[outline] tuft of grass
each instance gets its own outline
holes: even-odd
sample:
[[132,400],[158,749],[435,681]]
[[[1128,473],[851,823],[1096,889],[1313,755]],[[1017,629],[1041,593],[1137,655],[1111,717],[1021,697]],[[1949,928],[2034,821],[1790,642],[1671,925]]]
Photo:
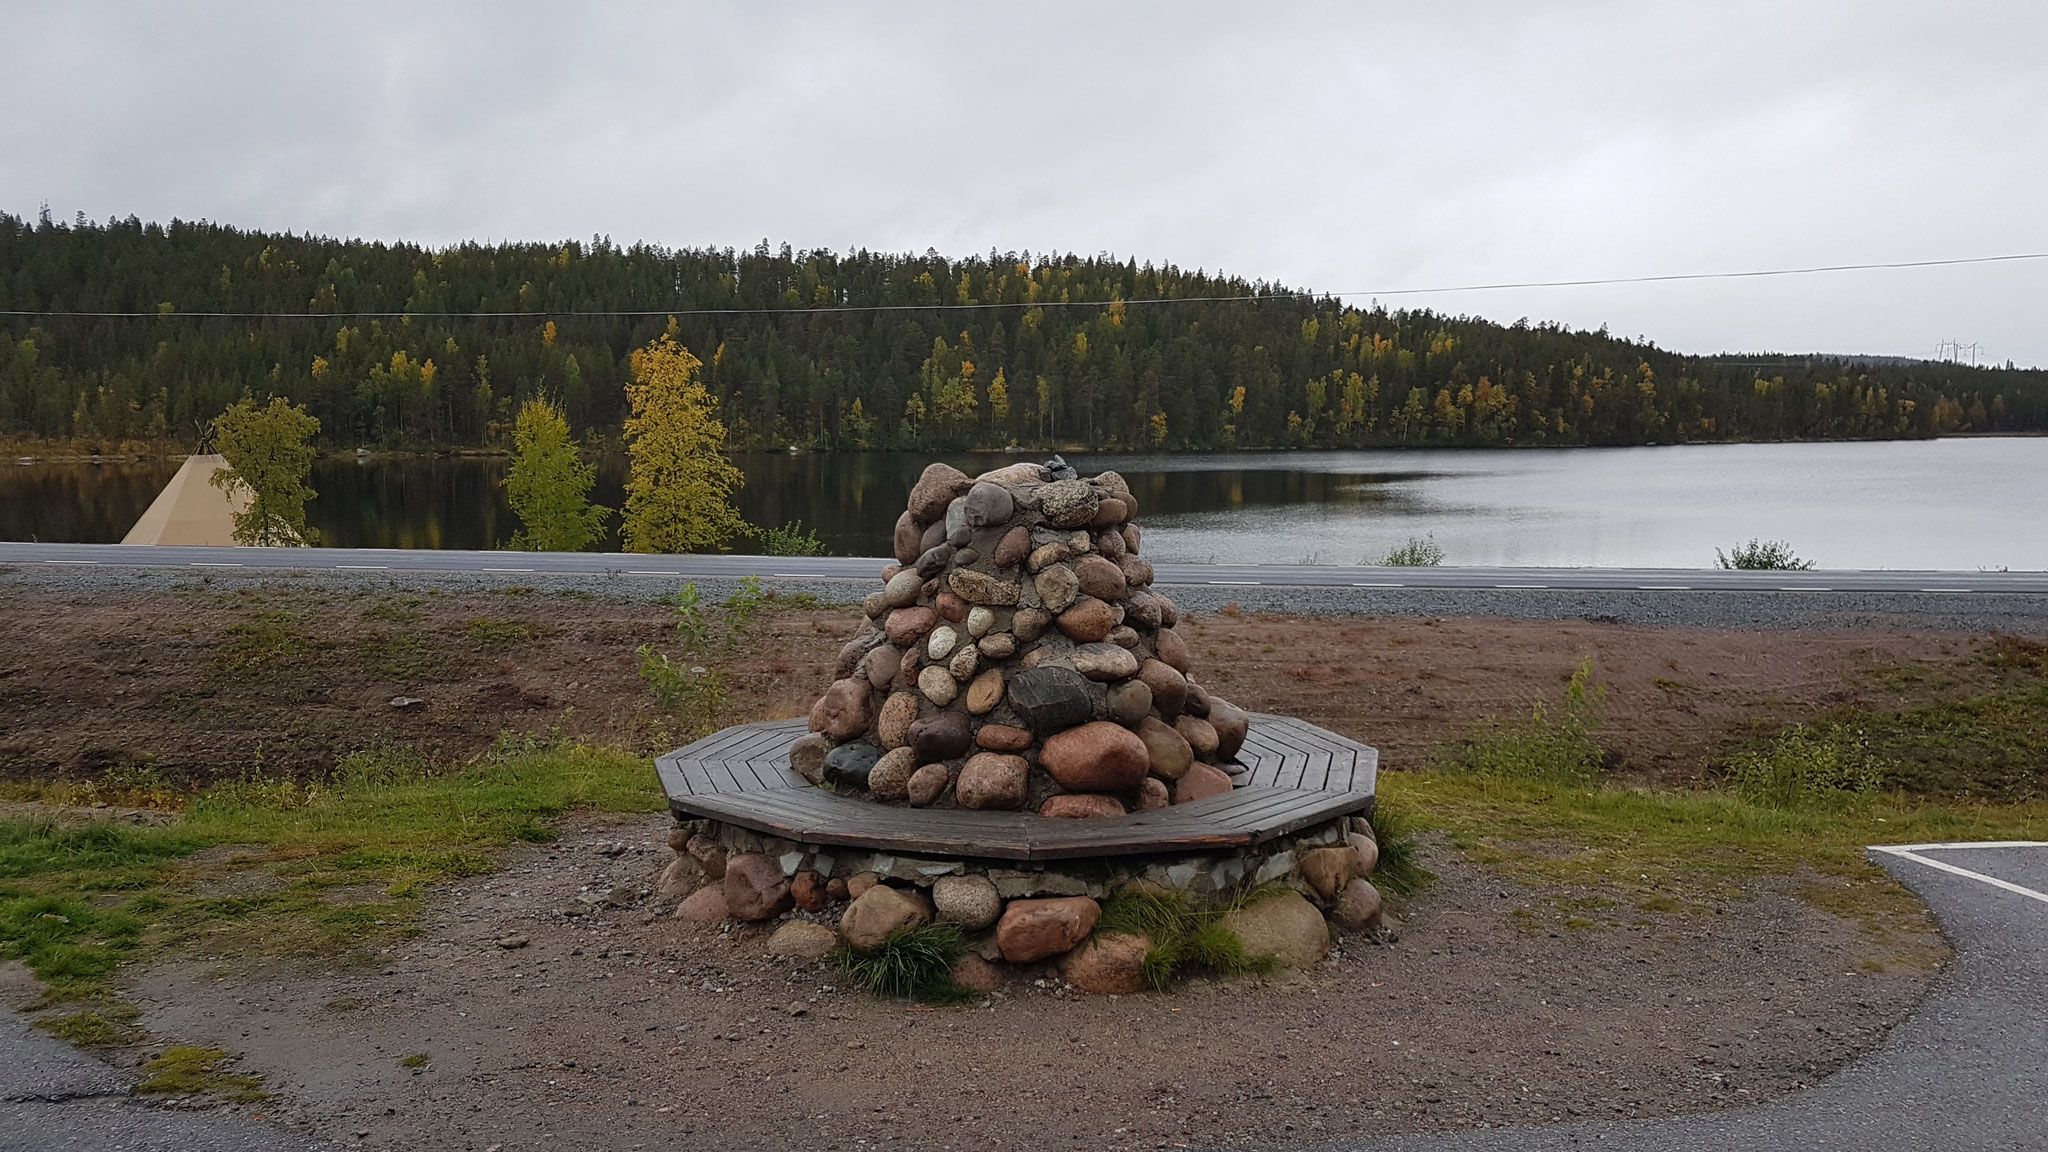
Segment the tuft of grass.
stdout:
[[253,1103],[267,1099],[260,1077],[224,1072],[219,1066],[229,1058],[225,1050],[186,1045],[172,1047],[141,1066],[144,1078],[133,1090],[139,1094],[208,1095],[228,1102]]
[[1411,537],[1402,545],[1391,550],[1376,563],[1382,566],[1398,566],[1402,567],[1441,566],[1447,558],[1446,550],[1431,537]]
[[1368,817],[1378,849],[1378,860],[1371,879],[1375,886],[1386,894],[1399,897],[1413,896],[1434,880],[1436,876],[1420,864],[1411,820],[1405,812],[1378,799]]
[[1815,561],[1799,559],[1786,541],[1763,541],[1753,538],[1746,543],[1737,545],[1725,554],[1716,547],[1717,566],[1725,570],[1809,570],[1815,567]]
[[413,1053],[405,1056],[399,1060],[399,1065],[404,1068],[411,1069],[422,1068],[428,1066],[432,1059],[427,1053]]
[[1139,935],[1152,942],[1145,959],[1145,975],[1154,988],[1162,991],[1178,978],[1198,972],[1224,976],[1264,973],[1273,969],[1272,957],[1247,957],[1240,939],[1222,921],[1224,914],[1248,901],[1246,895],[1220,905],[1206,904],[1183,892],[1120,891],[1108,898],[1093,933],[1100,938],[1117,935]]
[[961,1003],[978,998],[979,994],[956,983],[950,970],[965,950],[965,940],[959,928],[951,924],[935,923],[901,930],[889,935],[881,946],[870,952],[860,952],[841,942],[830,955],[831,962],[851,981],[875,995],[911,999],[931,1003]]
[[1771,808],[1848,805],[1867,798],[1881,788],[1893,765],[1871,752],[1865,736],[1830,726],[1797,725],[1780,733],[1766,749],[1737,753],[1728,763],[1728,780],[1738,794],[1752,803]]
[[1586,785],[1598,776],[1605,752],[1594,736],[1600,727],[1599,710],[1606,688],[1592,683],[1593,664],[1587,656],[1571,678],[1562,704],[1553,711],[1535,703],[1526,721],[1494,720],[1478,724],[1463,745],[1438,756],[1438,766],[1494,776]]

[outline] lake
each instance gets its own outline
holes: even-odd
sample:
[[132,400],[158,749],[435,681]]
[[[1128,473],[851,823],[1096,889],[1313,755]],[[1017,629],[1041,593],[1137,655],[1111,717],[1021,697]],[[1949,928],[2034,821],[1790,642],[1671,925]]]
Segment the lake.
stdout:
[[[1677,446],[1616,449],[1352,451],[1167,455],[1076,452],[1068,457],[1084,474],[1115,468],[1138,495],[1148,555],[1161,561],[1352,564],[1376,560],[1412,537],[1434,538],[1450,564],[1482,566],[1711,567],[1716,551],[1754,537],[1784,540],[1826,569],[2048,569],[2048,438],[1962,438],[1911,442]],[[324,459],[314,470],[309,518],[329,545],[463,549],[497,547],[518,527],[502,496],[503,458]],[[749,479],[737,502],[753,524],[803,521],[837,554],[884,555],[908,485],[933,456],[902,453],[788,455],[760,453],[734,457]],[[0,540],[117,542],[175,470],[174,463],[0,465]],[[595,498],[616,508],[623,500],[624,458],[602,460]],[[939,454],[970,473],[1032,456]]]

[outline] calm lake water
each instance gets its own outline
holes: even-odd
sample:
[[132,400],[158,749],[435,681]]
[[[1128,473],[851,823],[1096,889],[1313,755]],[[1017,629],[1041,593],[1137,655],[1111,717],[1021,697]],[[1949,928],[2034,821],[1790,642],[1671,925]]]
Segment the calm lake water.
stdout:
[[[1452,564],[1490,566],[1709,567],[1715,551],[1751,538],[1782,539],[1826,569],[2048,569],[2048,438],[1974,438],[1936,441],[1501,451],[1462,450],[1184,455],[1071,454],[1083,474],[1116,468],[1139,496],[1148,556],[1165,561],[1350,564],[1373,561],[1412,537],[1433,537]],[[503,459],[323,460],[314,471],[310,520],[330,545],[371,547],[488,548],[502,544],[518,526],[503,501]],[[930,456],[879,454],[743,454],[736,458],[749,480],[737,503],[753,524],[806,523],[838,554],[884,555],[907,488]],[[0,540],[118,542],[175,469],[173,464],[0,466]],[[602,460],[596,499],[615,507],[623,501],[624,459]],[[962,453],[941,457],[972,473],[1025,457]]]

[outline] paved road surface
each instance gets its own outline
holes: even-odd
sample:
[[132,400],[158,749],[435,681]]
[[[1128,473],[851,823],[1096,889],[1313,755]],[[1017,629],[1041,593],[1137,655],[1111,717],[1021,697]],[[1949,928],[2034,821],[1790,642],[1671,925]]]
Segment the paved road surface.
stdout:
[[[1677,569],[1403,568],[1296,565],[1208,565],[1158,564],[1157,582],[1176,586],[1474,590],[1568,590],[1843,593],[1879,592],[1941,595],[2002,594],[2048,595],[2048,573],[1844,571],[1764,572]],[[622,575],[667,578],[731,579],[751,574],[768,578],[873,581],[886,560],[838,557],[793,558],[734,555],[664,555],[428,550],[164,547],[0,542],[0,564],[232,570],[265,569],[433,573]]]
[[[1906,857],[1875,851],[1872,857],[1923,896],[1955,943],[1956,955],[1929,998],[1877,1051],[1812,1089],[1759,1107],[1673,1120],[1593,1123],[1492,1130],[1341,1146],[1376,1152],[1558,1152],[1602,1147],[1633,1152],[1786,1152],[1811,1149],[1968,1151],[2048,1148],[2048,843],[2008,847],[1934,847]],[[1975,877],[1942,870],[1928,861],[1979,874]]]

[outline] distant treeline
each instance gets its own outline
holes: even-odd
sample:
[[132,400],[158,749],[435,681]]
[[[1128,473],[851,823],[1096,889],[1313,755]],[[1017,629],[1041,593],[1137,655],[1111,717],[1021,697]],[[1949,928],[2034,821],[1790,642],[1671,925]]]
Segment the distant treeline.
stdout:
[[[1922,362],[1864,363],[1812,357],[1770,363],[1679,355],[1598,332],[1346,305],[1328,298],[1198,300],[1282,294],[1283,286],[1113,258],[996,254],[953,261],[938,255],[622,247],[610,243],[464,245],[437,251],[410,245],[252,232],[208,223],[54,222],[0,215],[0,311],[143,312],[142,318],[0,316],[0,436],[186,442],[245,391],[305,403],[331,446],[420,447],[501,444],[523,399],[541,393],[559,400],[579,437],[610,442],[620,433],[628,353],[670,327],[701,360],[736,447],[963,449],[1011,444],[1176,449],[1369,446],[1395,444],[1524,445],[1899,437],[2048,430],[2048,373]],[[206,312],[312,315],[263,319],[211,318]],[[507,313],[482,319],[433,313]]]

